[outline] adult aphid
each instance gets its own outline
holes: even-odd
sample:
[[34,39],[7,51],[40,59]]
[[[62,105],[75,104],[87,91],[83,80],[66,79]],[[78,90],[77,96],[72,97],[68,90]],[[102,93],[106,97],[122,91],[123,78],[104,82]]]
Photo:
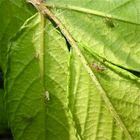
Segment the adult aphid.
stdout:
[[103,71],[107,69],[102,65],[95,63],[94,62],[91,66],[92,68],[98,72],[102,72]]

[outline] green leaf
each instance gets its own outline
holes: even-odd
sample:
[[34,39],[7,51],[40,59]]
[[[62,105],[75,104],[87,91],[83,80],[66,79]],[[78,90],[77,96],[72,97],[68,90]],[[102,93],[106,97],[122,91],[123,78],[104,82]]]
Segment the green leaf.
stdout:
[[[138,9],[133,9],[134,5],[139,5],[139,1],[118,1],[112,0],[111,2],[107,1],[83,1],[48,0],[45,7],[44,5],[31,0],[32,4],[43,14],[37,14],[27,20],[13,39],[12,39],[8,55],[7,71],[5,79],[6,101],[6,105],[9,118],[9,122],[15,140],[28,140],[32,139],[49,140],[111,140],[140,140],[140,100],[139,96],[140,90],[140,78],[123,68],[139,71],[138,51],[139,19]],[[124,10],[129,11],[131,9],[130,14],[124,13]],[[131,32],[135,29],[135,36]],[[53,13],[47,8],[49,7],[52,9]],[[69,45],[71,47],[69,52],[68,50]],[[117,65],[124,67],[122,68],[118,67]]]
[[[89,71],[85,67],[80,61],[78,56],[74,50],[72,50],[71,61],[70,88],[70,107],[75,119],[77,130],[82,139],[87,140],[91,139],[111,140],[109,139],[118,140],[136,140],[140,139],[140,110],[139,112],[140,106],[140,97],[139,99],[140,86],[139,88],[140,79],[131,74],[125,70],[123,70],[113,65],[108,62],[103,62],[103,59],[87,52],[88,51],[82,51],[84,56],[88,62],[89,67],[91,67],[92,71],[91,73],[86,72]],[[104,70],[100,70],[93,66],[96,64],[100,67],[104,67]]]
[[34,9],[28,3],[28,6],[25,0],[6,0],[1,0],[0,3],[0,36],[0,68],[1,66],[4,72],[6,68],[6,57],[8,49],[8,43],[10,38],[18,31],[21,26],[25,21],[28,18],[34,13]]
[[131,1],[129,0],[89,0],[91,1],[85,0],[50,0],[46,0],[46,5],[51,8],[54,13],[59,19],[71,34],[76,41],[81,44],[81,43],[85,46],[89,47],[95,53],[104,58],[112,63],[116,64],[125,68],[140,72],[140,66],[139,68],[140,63],[139,58],[140,60],[140,51],[139,47],[140,37],[139,39],[140,33],[140,1],[138,0]]
[[0,89],[0,134],[4,133],[8,128],[8,126],[6,114],[4,104],[4,98],[3,100],[4,93],[3,89]]
[[[92,56],[93,55],[100,57],[96,61],[92,58],[96,63],[90,64],[90,59],[85,59],[86,55],[85,52],[81,51],[78,47],[80,44],[89,50],[92,50],[89,45],[88,47],[82,42],[78,42],[71,32],[69,34],[69,30],[62,19],[58,19],[59,15],[54,16],[52,12],[41,4],[38,6],[34,3],[32,3],[36,6],[45,14],[51,18],[59,28],[73,49],[71,59],[73,60],[69,65],[73,64],[71,68],[72,69],[70,75],[70,86],[69,90],[70,102],[70,107],[75,120],[78,133],[81,139],[124,139],[131,140],[140,138],[139,127],[140,123],[139,114],[140,116],[139,107],[140,103],[139,92],[139,78],[128,72],[114,65],[108,61],[104,57],[92,52]],[[105,64],[110,70],[114,69],[113,73],[109,72],[110,73],[105,77],[109,77],[106,83],[105,81],[101,82],[95,72],[101,72],[105,70],[104,66],[97,63],[98,61],[103,62],[107,62]],[[115,83],[113,83],[116,79],[118,84],[124,81],[125,88],[121,88]],[[127,86],[129,82],[131,88],[133,87],[134,92],[132,97],[132,90],[124,91],[128,88]],[[112,19],[107,19],[110,25],[107,26],[115,26],[111,20]],[[82,87],[88,91],[83,97],[82,91],[83,91]],[[110,80],[109,74],[113,76],[113,80]],[[80,64],[76,63],[75,62],[77,58]],[[109,86],[112,82],[114,86]],[[104,79],[103,75],[100,77]],[[94,70],[91,70],[93,66]],[[121,94],[123,94],[121,98],[120,97]],[[69,5],[67,5],[66,10]],[[65,21],[67,18],[65,16]],[[106,132],[108,134],[105,136]],[[107,85],[107,82],[110,83]],[[115,88],[116,94],[114,91]],[[81,106],[83,102],[83,106]],[[90,114],[94,112],[94,114]],[[55,7],[55,5],[52,6]]]
[[10,47],[8,61],[8,66],[6,78],[6,100],[7,110],[9,118],[9,123],[15,140],[29,140],[33,139],[48,140],[56,140],[56,136],[58,140],[64,140],[68,139],[73,140],[78,140],[78,136],[76,136],[76,130],[73,122],[72,115],[69,110],[68,105],[68,64],[69,56],[66,42],[59,31],[55,29],[50,21],[44,19],[43,15],[36,14],[25,22],[21,29],[17,34],[12,40]]

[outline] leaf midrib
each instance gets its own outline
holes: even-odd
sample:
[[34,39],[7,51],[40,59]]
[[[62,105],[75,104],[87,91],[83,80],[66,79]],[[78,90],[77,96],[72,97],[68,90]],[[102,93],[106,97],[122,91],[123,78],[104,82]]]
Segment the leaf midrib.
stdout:
[[[41,29],[39,36],[39,48],[36,48],[36,51],[40,68],[40,76],[42,84],[42,85],[43,91],[42,89],[43,94],[41,94],[45,96],[45,90],[46,92],[45,83],[45,28],[44,30],[45,26],[45,18],[43,14],[42,13],[38,13],[40,14],[40,23],[39,27],[40,26],[39,28]],[[46,124],[46,119],[45,115],[46,109],[47,109],[45,105],[44,106],[44,123],[45,121],[44,126],[45,130],[47,129]],[[45,139],[47,138],[47,134],[45,132]]]
[[77,45],[77,44],[69,32],[57,17],[43,4],[42,3],[38,5],[38,4],[31,0],[32,4],[43,14],[48,16],[48,17],[54,21],[59,28],[62,33],[69,43],[73,48],[76,51],[77,55],[81,61],[86,70],[94,84],[95,84],[98,90],[100,95],[103,99],[108,108],[112,115],[116,120],[121,129],[125,132],[124,133],[128,139],[129,140],[133,140],[133,139],[123,122],[112,104],[109,98],[108,97],[106,92],[97,78],[89,66],[88,63],[85,58],[81,51]]

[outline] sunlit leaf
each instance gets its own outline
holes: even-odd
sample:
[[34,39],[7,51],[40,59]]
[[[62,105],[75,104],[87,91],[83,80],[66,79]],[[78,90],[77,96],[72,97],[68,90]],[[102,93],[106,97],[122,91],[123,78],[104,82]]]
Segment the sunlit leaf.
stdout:
[[53,27],[52,23],[47,20],[41,15],[37,14],[30,18],[22,27],[20,32],[14,37],[10,47],[8,63],[8,68],[6,78],[6,93],[7,109],[9,118],[9,122],[13,132],[15,140],[28,140],[32,139],[49,140],[55,140],[57,136],[57,140],[64,140],[68,139],[75,140],[79,140],[76,136],[76,131],[72,117],[68,107],[68,63],[69,57],[67,45],[65,40],[62,36],[60,32]]
[[[16,27],[11,33],[16,34],[10,41],[8,53],[6,49],[7,61],[2,55],[0,59],[2,67],[6,66],[6,72],[4,76],[5,99],[9,125],[15,140],[75,140],[140,140],[140,80],[139,76],[140,68],[140,63],[139,59],[140,55],[139,43],[140,29],[140,0],[133,1],[125,0],[93,0],[89,1],[85,0],[48,0],[44,3],[37,0],[29,0],[39,12],[27,19],[18,32]],[[5,30],[0,34],[4,37]],[[14,20],[10,21],[14,26]],[[4,30],[5,26],[0,25]],[[32,14],[27,14],[26,18]],[[1,52],[4,50],[0,48]]]

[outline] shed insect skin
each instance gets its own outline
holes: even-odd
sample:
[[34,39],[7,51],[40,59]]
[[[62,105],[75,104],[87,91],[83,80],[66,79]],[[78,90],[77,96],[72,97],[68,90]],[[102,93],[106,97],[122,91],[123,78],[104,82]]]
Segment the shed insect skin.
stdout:
[[107,70],[106,69],[103,65],[95,63],[92,63],[91,65],[91,69],[92,67],[95,71],[100,72]]

